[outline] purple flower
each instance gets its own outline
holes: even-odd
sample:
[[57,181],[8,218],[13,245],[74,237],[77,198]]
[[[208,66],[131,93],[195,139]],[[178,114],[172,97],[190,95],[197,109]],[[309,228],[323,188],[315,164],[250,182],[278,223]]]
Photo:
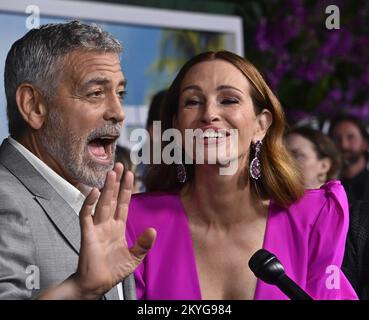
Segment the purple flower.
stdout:
[[369,68],[367,68],[363,73],[360,78],[360,82],[364,85],[362,86],[369,86]]
[[329,115],[334,114],[338,112],[337,108],[333,103],[331,100],[326,98],[326,99],[321,102],[317,107],[315,111],[320,114]]
[[287,2],[289,7],[291,8],[292,13],[294,16],[298,16],[300,19],[304,18],[305,10],[304,8],[301,0],[288,0]]
[[273,71],[271,72],[270,72],[266,75],[267,81],[272,90],[275,91],[277,88],[280,81],[280,79]]
[[288,118],[291,123],[294,122],[296,122],[309,117],[311,115],[307,112],[301,110],[304,108],[299,108],[295,106],[294,109],[287,109],[286,112],[287,120]]
[[342,94],[341,90],[337,89],[332,89],[327,95],[328,98],[333,100],[334,101],[338,101],[342,98]]
[[284,19],[279,20],[272,25],[270,27],[268,31],[270,41],[273,46],[277,48],[280,48],[286,45],[290,41],[296,37],[300,32],[300,26],[295,19],[290,16],[288,16]]
[[[369,119],[369,55],[369,35],[366,29],[366,23],[369,17],[369,6],[359,6],[357,10],[352,10],[357,7],[342,0],[337,0],[333,3],[329,0],[322,0],[310,2],[306,0],[286,0],[282,7],[279,2],[275,0],[271,5],[266,0],[262,0],[263,6],[268,4],[264,18],[260,20],[255,36],[257,47],[264,55],[256,57],[260,66],[264,64],[266,77],[272,89],[277,92],[279,88],[288,88],[288,81],[305,87],[308,93],[313,85],[318,91],[314,97],[319,97],[319,92],[326,92],[325,96],[318,102],[315,111],[328,116],[344,110],[349,110],[363,118]],[[325,9],[329,4],[335,4],[340,8],[341,20],[341,28],[337,30],[329,30],[324,27]],[[295,112],[289,110],[290,117],[299,118],[306,117],[306,110],[308,106],[303,104],[293,109],[301,108]],[[284,93],[284,98],[287,105],[292,105]],[[291,96],[295,93],[291,92]]]
[[352,62],[358,64],[368,64],[369,62],[369,36],[365,35],[360,36],[356,37],[354,46],[352,52],[353,55]]
[[367,120],[369,119],[369,103],[364,103],[363,105],[359,106],[354,106],[350,108],[348,108],[348,112],[351,114],[356,116],[362,119]]
[[329,57],[331,58],[336,56],[340,57],[349,54],[353,47],[353,37],[351,33],[345,29],[341,29],[337,30],[327,30],[325,33],[325,37],[323,45],[319,51],[319,55],[322,57]]
[[255,37],[256,43],[258,47],[262,52],[268,50],[270,47],[270,42],[266,35],[267,33],[267,22],[265,18],[262,18],[258,27],[256,33]]
[[328,74],[334,70],[334,68],[327,60],[323,59],[318,59],[310,63],[302,64],[298,67],[295,73],[295,75],[299,78],[306,80],[313,83],[319,80],[324,76]]

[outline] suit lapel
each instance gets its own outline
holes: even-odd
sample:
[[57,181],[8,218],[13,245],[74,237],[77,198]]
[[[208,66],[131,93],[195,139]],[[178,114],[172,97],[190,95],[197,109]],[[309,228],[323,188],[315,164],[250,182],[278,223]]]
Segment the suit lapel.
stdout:
[[0,149],[0,162],[34,195],[36,200],[57,228],[76,252],[79,253],[80,245],[80,234],[79,219],[77,215],[71,207],[54,189],[31,164],[22,154],[9,143],[6,138],[3,143]]
[[80,241],[81,235],[80,231],[79,218],[75,212],[59,195],[55,193],[55,196],[49,200],[41,197],[36,196],[35,198],[36,200],[44,210],[47,215],[72,247],[78,255],[80,248]]

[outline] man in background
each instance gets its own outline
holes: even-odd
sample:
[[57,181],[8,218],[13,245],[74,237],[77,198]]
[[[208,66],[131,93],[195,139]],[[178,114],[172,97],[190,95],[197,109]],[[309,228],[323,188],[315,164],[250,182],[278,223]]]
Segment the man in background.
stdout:
[[356,117],[352,115],[340,115],[332,120],[329,132],[330,137],[332,138],[340,151],[343,159],[343,166],[341,176],[342,183],[347,193],[350,203],[355,201],[364,199],[369,200],[369,170],[367,169],[368,155],[368,149],[369,137],[365,127],[361,121]]

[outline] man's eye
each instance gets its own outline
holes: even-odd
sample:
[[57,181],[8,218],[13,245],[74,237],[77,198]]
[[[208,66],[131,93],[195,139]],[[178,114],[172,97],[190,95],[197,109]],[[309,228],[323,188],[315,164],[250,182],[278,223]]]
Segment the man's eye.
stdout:
[[90,98],[95,98],[99,97],[103,95],[103,91],[96,91],[89,93],[87,96]]
[[120,91],[117,93],[121,101],[123,101],[127,93],[126,91]]

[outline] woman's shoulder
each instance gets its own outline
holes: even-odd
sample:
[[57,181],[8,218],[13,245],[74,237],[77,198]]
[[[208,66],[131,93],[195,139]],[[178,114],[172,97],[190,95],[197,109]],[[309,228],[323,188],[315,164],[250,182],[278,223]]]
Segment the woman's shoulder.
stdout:
[[340,181],[338,180],[330,180],[318,189],[310,189],[306,190],[303,196],[297,201],[289,206],[287,210],[291,217],[293,217],[303,222],[304,221],[310,224],[315,222],[320,214],[331,214],[340,216],[344,216],[348,215],[348,203],[346,193]]
[[300,202],[308,202],[315,199],[320,200],[328,199],[332,197],[338,201],[345,202],[347,202],[347,196],[345,191],[344,188],[339,180],[330,180],[317,189],[309,189],[305,190],[305,194],[304,195],[300,200]]

